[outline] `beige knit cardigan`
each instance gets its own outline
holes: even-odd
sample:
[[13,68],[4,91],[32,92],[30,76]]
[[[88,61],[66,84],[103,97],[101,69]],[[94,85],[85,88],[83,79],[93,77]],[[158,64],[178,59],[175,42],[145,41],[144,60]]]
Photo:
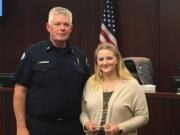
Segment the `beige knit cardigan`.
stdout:
[[[123,130],[123,134],[126,135],[137,135],[137,129],[147,123],[149,119],[149,115],[147,103],[146,98],[141,86],[134,80],[127,80],[125,81],[119,81],[109,101],[108,106],[106,121],[106,123],[114,123],[118,124],[119,128]],[[101,122],[102,115],[103,101],[103,90],[101,84],[98,88],[93,88],[89,87],[89,82],[87,82],[87,83],[84,90],[82,102],[82,111],[80,116],[80,120],[83,126],[88,122],[90,121],[94,122],[99,126]],[[85,134],[89,135],[88,133]]]

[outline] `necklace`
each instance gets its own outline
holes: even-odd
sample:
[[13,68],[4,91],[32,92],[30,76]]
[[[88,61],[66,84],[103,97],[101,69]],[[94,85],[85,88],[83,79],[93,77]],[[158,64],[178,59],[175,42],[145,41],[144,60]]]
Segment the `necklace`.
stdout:
[[119,79],[117,78],[113,79],[109,79],[103,80],[102,85],[103,91],[106,92],[112,92],[116,89],[117,83],[118,85]]
[[109,89],[104,89],[103,91],[108,93],[109,92],[113,92],[115,90]]

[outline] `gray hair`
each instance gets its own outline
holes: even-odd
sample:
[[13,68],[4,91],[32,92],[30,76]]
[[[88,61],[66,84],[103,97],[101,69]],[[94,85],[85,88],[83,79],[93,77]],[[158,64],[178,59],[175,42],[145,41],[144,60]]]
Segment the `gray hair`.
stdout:
[[62,14],[66,16],[69,16],[70,20],[70,24],[72,25],[72,12],[68,9],[61,7],[55,7],[51,9],[49,13],[48,22],[49,22],[53,19],[54,15],[58,15]]

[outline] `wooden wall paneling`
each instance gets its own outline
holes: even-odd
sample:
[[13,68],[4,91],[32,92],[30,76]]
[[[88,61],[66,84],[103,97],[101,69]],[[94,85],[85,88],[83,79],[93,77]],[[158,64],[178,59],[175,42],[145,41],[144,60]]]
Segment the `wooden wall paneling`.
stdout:
[[180,52],[179,54],[180,46],[180,11],[179,4],[180,6],[180,1],[176,0],[170,0],[172,1],[166,0],[160,0],[159,15],[159,31],[160,37],[159,35],[160,44],[160,48],[159,57],[160,61],[159,66],[159,72],[160,78],[159,83],[160,81],[161,90],[172,90],[171,80],[171,76],[174,75],[176,75],[178,72],[178,66],[180,63]]
[[12,94],[13,90],[11,89],[2,89],[1,87],[0,92],[0,135],[15,135],[16,131],[16,127],[14,114],[12,102],[13,92]]
[[[3,61],[3,60],[1,56],[2,52],[2,48],[1,50],[3,41],[2,35],[3,35],[1,31],[0,34],[0,72],[2,67]],[[0,20],[0,24],[1,26],[1,22]]]
[[[148,129],[148,134],[159,135],[171,135],[172,123],[171,124],[172,119],[172,115],[171,117],[172,112],[171,107],[171,103],[168,99],[167,97],[167,100],[165,100],[161,98],[150,98],[148,99],[149,115],[150,117],[149,122],[146,126],[146,129]],[[146,131],[147,133],[147,130]]]
[[179,135],[180,121],[179,122],[180,114],[179,116],[180,111],[179,106],[180,100],[180,96],[177,95],[173,93],[167,93],[161,92],[163,93],[147,93],[146,96],[148,104],[149,110],[149,119],[150,117],[148,124],[138,130],[139,131],[139,135]]
[[93,0],[89,1],[85,1],[78,5],[78,7],[76,10],[74,20],[74,25],[73,34],[72,32],[71,38],[73,42],[76,46],[78,46],[83,49],[87,56],[92,70],[93,70],[93,61],[94,51],[95,49],[99,43],[99,34],[100,26],[102,15],[103,6],[103,2],[102,0],[98,1]]
[[180,135],[180,109],[179,104],[180,106],[180,100],[179,99],[175,99],[175,101],[173,105],[173,110],[174,108],[173,112],[175,113],[172,114],[173,118],[173,123],[175,123],[173,127],[173,134],[176,135]]
[[[26,2],[19,0],[18,2],[16,1],[10,2],[12,1],[7,1],[7,5],[8,4],[12,6],[7,9],[10,9],[7,15],[7,17],[2,20],[0,27],[2,30],[4,38],[0,44],[4,44],[1,48],[4,53],[0,54],[1,58],[8,58],[5,60],[3,60],[3,64],[1,68],[1,72],[14,72],[21,56],[25,48],[26,48],[33,43],[39,41],[46,39],[48,37],[48,33],[46,31],[45,22],[46,24],[49,9],[55,6],[63,6],[69,8],[73,12],[74,22],[74,28],[73,32],[71,36],[71,41],[77,46],[83,49],[87,55],[89,59],[91,66],[93,62],[93,52],[99,41],[99,33],[101,17],[102,16],[103,0],[97,1],[93,0],[89,1],[88,0],[80,1],[72,1],[74,0],[67,1],[61,0],[63,1],[36,1]],[[8,55],[11,54],[11,56]]]
[[145,0],[130,1],[124,0],[120,0],[119,3],[119,11],[118,9],[119,17],[119,37],[118,39],[120,44],[119,46],[120,50],[124,57],[134,56],[147,57],[151,59],[152,61],[153,68],[156,76],[156,83],[157,91],[159,91],[158,73],[159,67],[159,49],[158,28],[159,22],[158,24],[159,18],[158,20],[159,14],[159,1],[157,0],[153,0],[149,1]]
[[155,22],[155,0],[148,1],[144,0],[129,1],[125,0],[121,0],[119,3],[119,7],[120,9],[119,13],[121,17],[119,18],[120,26],[120,33],[122,37],[122,41],[120,41],[120,50],[123,52],[124,56],[144,56],[149,57],[154,59],[155,49]]
[[[179,106],[180,102],[180,96],[177,95],[172,93],[166,93],[162,92],[164,93],[146,93],[146,96],[149,109],[149,119],[150,117],[148,124],[138,130],[138,135],[179,135],[180,133],[179,128],[180,130],[180,120],[179,122],[180,116],[180,110]],[[16,131],[15,117],[14,116],[12,101],[13,92],[13,88],[0,88],[0,123],[0,134],[3,135],[15,135]]]
[[[180,46],[180,9],[179,7],[180,1],[176,0],[135,0],[137,1],[129,0],[115,0],[118,19],[118,36],[119,48],[124,57],[131,56],[142,56],[151,58],[156,75],[158,91],[171,91],[171,76],[180,73],[177,68],[180,64],[180,52],[179,54]],[[49,35],[46,31],[45,24],[47,20],[47,16],[50,8],[60,5],[68,8],[74,13],[74,29],[70,40],[77,46],[84,50],[88,57],[92,69],[93,67],[93,53],[99,41],[99,34],[101,19],[102,18],[103,4],[104,0],[94,1],[96,0],[88,0],[78,1],[70,0],[66,1],[64,0],[58,1],[56,0],[52,1],[48,0],[44,1],[41,0],[37,1],[26,2],[22,0],[14,1],[6,0],[6,5],[5,9],[6,13],[4,18],[0,20],[0,72],[15,72],[16,67],[23,52],[29,45],[35,42],[46,39]]]

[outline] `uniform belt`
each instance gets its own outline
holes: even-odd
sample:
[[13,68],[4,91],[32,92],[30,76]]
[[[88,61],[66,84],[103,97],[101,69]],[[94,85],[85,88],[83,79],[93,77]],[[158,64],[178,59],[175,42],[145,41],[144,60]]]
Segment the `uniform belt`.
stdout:
[[73,119],[66,119],[59,117],[51,117],[40,115],[34,114],[30,114],[29,116],[34,119],[35,119],[47,122],[52,123],[63,123],[61,124],[66,123],[67,123],[71,122],[79,120],[78,119],[78,117]]

